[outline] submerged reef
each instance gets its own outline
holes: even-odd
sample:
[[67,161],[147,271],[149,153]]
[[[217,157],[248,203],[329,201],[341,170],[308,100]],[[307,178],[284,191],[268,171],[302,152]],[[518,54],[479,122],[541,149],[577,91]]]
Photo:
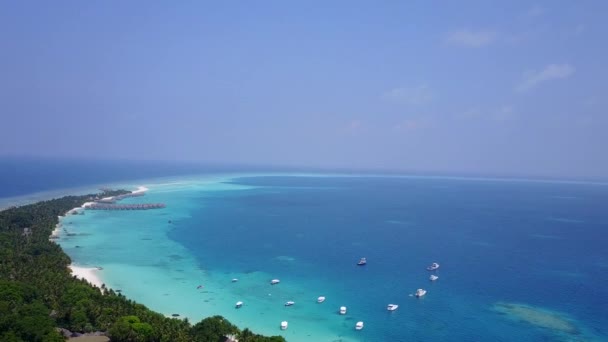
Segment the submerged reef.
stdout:
[[549,330],[560,335],[567,334],[570,338],[574,338],[575,336],[580,334],[580,330],[570,317],[563,313],[546,309],[518,303],[514,303],[498,302],[493,306],[493,310],[511,319],[525,322],[534,326]]

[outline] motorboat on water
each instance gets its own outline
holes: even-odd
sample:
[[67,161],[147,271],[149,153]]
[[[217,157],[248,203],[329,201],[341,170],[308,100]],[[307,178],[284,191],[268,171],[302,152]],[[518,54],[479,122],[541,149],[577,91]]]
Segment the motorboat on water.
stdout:
[[339,312],[341,315],[345,315],[347,311],[347,308],[345,306],[341,306],[339,310]]
[[293,301],[288,301],[283,305],[287,306],[291,306],[295,304],[295,302]]
[[427,268],[428,271],[432,271],[436,270],[441,266],[437,263],[435,262],[433,263],[429,266]]
[[435,275],[430,275],[429,279],[430,281],[434,281],[438,279],[439,277]]
[[419,289],[415,292],[415,296],[419,298],[424,296],[427,292],[427,291],[423,289]]
[[237,303],[236,301],[235,308],[241,308],[243,306],[243,302],[242,301],[238,301]]
[[281,330],[286,330],[288,327],[288,322],[286,321],[282,321],[280,325]]
[[323,296],[319,296],[321,297],[318,297],[317,302],[319,303],[323,303],[326,299],[327,298]]
[[387,309],[389,311],[393,311],[397,310],[399,306],[396,304],[388,304]]
[[280,281],[279,279],[272,279],[270,283],[271,285],[275,285],[281,282]]
[[237,278],[233,278],[232,280],[233,284],[234,282],[238,282],[238,279]]
[[367,262],[365,257],[362,257],[357,264],[359,266],[361,266],[366,265],[366,261]]
[[364,327],[364,322],[360,321],[356,323],[355,328],[357,330],[362,330]]

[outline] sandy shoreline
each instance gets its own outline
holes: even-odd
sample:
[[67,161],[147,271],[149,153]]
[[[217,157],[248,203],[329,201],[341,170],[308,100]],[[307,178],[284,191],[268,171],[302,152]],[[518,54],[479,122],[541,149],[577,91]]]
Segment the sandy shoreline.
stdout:
[[[79,266],[72,264],[67,267],[69,267],[73,276],[75,276],[80,279],[84,279],[96,287],[100,288],[104,283],[99,273],[100,268],[96,267],[87,267]],[[59,221],[49,238],[51,240],[59,238],[61,234],[62,220],[69,215],[75,215],[85,208],[96,202],[85,202],[82,206],[71,209],[63,216],[58,216]],[[134,194],[139,194],[144,193],[150,189],[144,186],[140,186],[135,190],[131,192]],[[107,197],[107,199],[113,199],[113,197]]]
[[143,193],[149,190],[150,189],[144,186],[140,186],[134,191],[131,192],[135,194],[138,193]]
[[77,277],[78,279],[82,279],[86,280],[93,285],[101,289],[103,282],[98,274],[99,269],[97,268],[77,266],[73,264],[68,266],[70,268],[72,275]]

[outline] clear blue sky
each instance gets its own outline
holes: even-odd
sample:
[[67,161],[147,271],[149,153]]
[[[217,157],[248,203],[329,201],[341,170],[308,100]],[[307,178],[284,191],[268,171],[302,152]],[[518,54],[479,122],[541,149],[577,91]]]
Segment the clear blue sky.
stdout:
[[563,177],[608,177],[608,46],[607,1],[276,1],[0,1],[0,155],[206,161],[320,167],[331,167],[488,174],[545,175]]

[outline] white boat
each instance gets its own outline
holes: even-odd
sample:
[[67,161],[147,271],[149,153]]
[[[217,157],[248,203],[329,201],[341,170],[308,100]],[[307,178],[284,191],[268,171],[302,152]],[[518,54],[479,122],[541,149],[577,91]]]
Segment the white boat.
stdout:
[[272,279],[270,283],[271,285],[275,285],[281,282],[280,281],[279,279]]
[[283,305],[287,306],[291,306],[295,304],[295,302],[293,301],[288,301]]
[[288,322],[286,321],[282,321],[280,325],[281,329],[282,330],[286,330],[288,327]]
[[432,271],[436,270],[441,266],[437,263],[436,262],[432,263],[428,268],[427,266],[427,270]]
[[243,304],[243,303],[242,301],[238,301],[235,305],[235,308],[241,308]]
[[423,296],[427,293],[427,291],[423,289],[418,289],[415,294],[415,296],[419,298]]
[[438,279],[439,277],[435,275],[430,275],[429,279],[430,281],[434,281]]
[[238,279],[237,278],[233,278],[232,281],[233,282],[238,282]]
[[318,297],[317,302],[320,303],[324,302],[326,299],[327,298],[323,296],[319,296],[321,297]]
[[387,309],[389,311],[393,311],[397,310],[399,306],[395,304],[388,304]]
[[347,311],[347,308],[345,306],[341,306],[339,310],[339,312],[341,315],[345,315]]
[[364,257],[362,257],[357,264],[357,265],[361,266],[366,265],[366,258]]
[[362,330],[364,326],[364,322],[360,321],[356,323],[355,328],[357,330]]

